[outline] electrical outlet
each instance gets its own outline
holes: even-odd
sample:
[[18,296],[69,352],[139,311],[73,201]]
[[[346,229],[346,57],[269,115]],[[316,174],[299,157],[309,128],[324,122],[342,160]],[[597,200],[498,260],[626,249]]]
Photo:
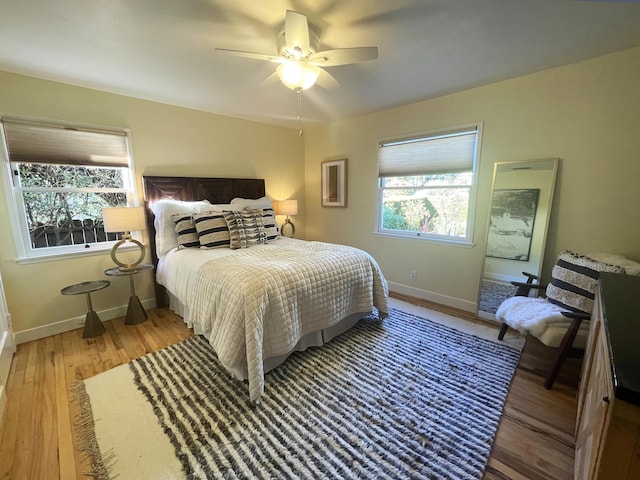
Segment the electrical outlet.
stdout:
[[416,271],[412,271],[411,270],[410,275],[411,280],[416,280],[417,278],[417,273]]

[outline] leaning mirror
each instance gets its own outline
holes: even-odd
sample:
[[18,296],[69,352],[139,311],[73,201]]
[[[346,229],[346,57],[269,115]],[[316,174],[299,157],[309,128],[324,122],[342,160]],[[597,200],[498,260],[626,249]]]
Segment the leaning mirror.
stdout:
[[522,272],[528,272],[540,277],[553,198],[559,159],[543,159],[539,160],[495,163],[494,169],[484,264],[478,300],[478,317],[495,320],[495,311],[501,302],[515,293],[515,288],[509,282],[513,280],[523,281]]

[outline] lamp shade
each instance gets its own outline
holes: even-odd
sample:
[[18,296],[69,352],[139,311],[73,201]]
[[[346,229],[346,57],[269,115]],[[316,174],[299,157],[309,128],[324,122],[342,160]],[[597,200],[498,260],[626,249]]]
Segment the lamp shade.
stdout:
[[275,206],[275,211],[277,215],[285,215],[290,216],[297,215],[298,211],[298,204],[297,200],[294,199],[290,200],[285,200],[277,202]]
[[141,230],[145,230],[145,222],[144,207],[109,207],[102,209],[105,232],[128,232]]
[[276,72],[278,76],[284,85],[291,89],[296,90],[300,89],[305,90],[314,85],[320,73],[320,69],[317,67],[305,61],[294,60],[290,60],[277,66]]

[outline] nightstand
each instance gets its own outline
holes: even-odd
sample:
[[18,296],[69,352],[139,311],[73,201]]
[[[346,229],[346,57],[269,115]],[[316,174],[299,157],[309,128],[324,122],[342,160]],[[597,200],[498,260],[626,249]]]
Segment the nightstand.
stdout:
[[109,286],[111,282],[104,280],[100,280],[96,281],[89,281],[67,286],[61,290],[61,295],[71,295],[86,294],[87,306],[88,311],[86,315],[85,323],[82,338],[90,338],[98,336],[105,332],[105,328],[98,315],[93,308],[91,298],[91,293],[105,288]]

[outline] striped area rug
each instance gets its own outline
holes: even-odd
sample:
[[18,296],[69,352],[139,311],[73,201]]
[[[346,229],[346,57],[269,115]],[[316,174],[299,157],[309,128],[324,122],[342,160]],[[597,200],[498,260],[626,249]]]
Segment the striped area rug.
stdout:
[[230,377],[221,367],[207,341],[198,336],[133,361],[128,365],[138,389],[146,399],[172,446],[186,479],[343,479],[347,478],[432,479],[480,479],[484,472],[510,382],[519,358],[519,351],[508,346],[473,336],[398,310],[392,310],[390,317],[382,322],[364,319],[352,329],[324,346],[293,354],[283,365],[266,375],[265,395],[258,404],[249,403],[246,384]]

